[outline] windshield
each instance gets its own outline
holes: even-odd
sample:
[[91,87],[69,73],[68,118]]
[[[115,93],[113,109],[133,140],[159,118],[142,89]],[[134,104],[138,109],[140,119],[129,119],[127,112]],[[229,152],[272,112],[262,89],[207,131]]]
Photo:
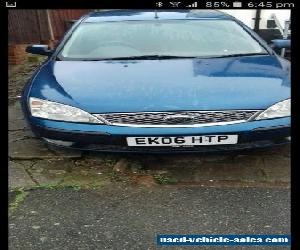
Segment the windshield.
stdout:
[[229,55],[236,54],[254,54],[267,53],[265,49],[255,40],[238,24],[234,21],[230,20],[155,20],[151,21],[134,21],[87,23],[83,23],[75,30],[70,38],[66,43],[59,56],[62,59],[91,59],[150,56],[153,55],[163,56],[186,57],[208,57]]

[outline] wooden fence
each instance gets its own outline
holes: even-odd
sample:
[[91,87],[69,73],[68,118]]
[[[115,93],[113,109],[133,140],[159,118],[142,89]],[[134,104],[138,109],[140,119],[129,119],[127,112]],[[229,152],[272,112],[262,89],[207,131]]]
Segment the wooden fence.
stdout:
[[68,28],[68,21],[74,20],[87,13],[91,11],[87,9],[70,9],[48,10],[49,16],[49,20],[47,15],[47,10],[36,10],[14,9],[9,11],[8,16],[8,36],[9,44],[20,44],[37,43],[41,43],[46,41],[51,40],[51,34],[49,22],[50,19],[54,37],[55,41],[61,38],[61,37]]

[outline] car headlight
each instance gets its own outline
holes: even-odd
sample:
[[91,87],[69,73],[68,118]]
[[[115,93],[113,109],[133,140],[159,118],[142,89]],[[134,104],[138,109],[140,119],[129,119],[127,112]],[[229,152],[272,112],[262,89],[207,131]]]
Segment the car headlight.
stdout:
[[258,120],[275,118],[291,116],[291,104],[290,99],[288,99],[283,101],[282,101],[275,104],[268,108],[257,116],[255,119]]
[[77,108],[67,105],[50,101],[40,99],[32,97],[29,98],[30,109],[31,115],[35,117],[48,119],[53,120],[61,121],[74,122],[91,123],[104,124],[104,122],[98,119],[89,113]]

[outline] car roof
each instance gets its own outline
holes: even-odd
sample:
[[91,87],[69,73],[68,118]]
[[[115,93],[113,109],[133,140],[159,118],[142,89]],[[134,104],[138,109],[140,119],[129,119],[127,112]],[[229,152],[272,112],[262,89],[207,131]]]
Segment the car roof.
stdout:
[[163,10],[108,10],[96,11],[89,13],[87,17],[82,22],[92,22],[115,21],[121,21],[142,20],[168,20],[197,19],[234,19],[233,17],[220,11],[214,10],[175,10],[177,11],[169,10]]

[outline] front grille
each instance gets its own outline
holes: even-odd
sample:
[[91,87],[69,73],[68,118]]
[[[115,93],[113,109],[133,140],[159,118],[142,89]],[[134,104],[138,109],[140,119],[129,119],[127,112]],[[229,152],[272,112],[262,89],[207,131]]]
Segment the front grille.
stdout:
[[229,111],[182,111],[172,112],[151,112],[129,113],[114,113],[96,114],[96,116],[104,118],[109,124],[115,125],[128,126],[132,125],[141,126],[156,126],[197,125],[201,125],[221,123],[233,123],[245,121],[252,117],[259,111],[255,110],[231,110]]

